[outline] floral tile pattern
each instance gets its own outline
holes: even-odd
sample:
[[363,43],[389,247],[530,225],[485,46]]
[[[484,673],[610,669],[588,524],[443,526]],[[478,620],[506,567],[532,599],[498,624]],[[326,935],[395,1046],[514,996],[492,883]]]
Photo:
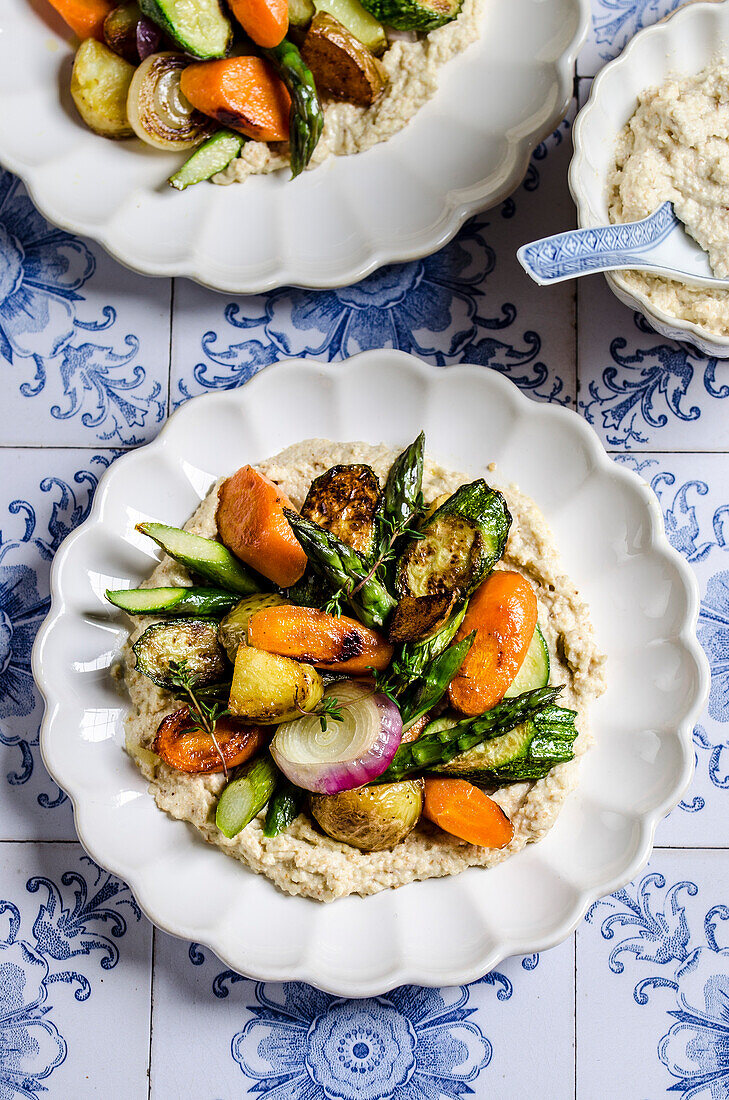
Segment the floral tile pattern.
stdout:
[[[357,286],[317,294],[289,288],[250,298],[223,297],[183,281],[145,280],[119,268],[98,247],[44,223],[13,176],[0,171],[0,574],[0,1100],[91,1097],[163,1100],[449,1100],[465,1098],[620,1100],[729,1100],[729,868],[729,399],[729,366],[658,336],[615,299],[600,276],[541,290],[528,280],[514,257],[519,244],[575,224],[566,182],[573,108],[566,122],[534,151],[523,185],[502,205],[471,220],[454,240],[433,257],[384,269]],[[306,986],[253,982],[226,969],[207,949],[153,931],[125,885],[84,856],[75,839],[71,807],[44,770],[37,745],[41,705],[30,674],[31,642],[48,607],[50,562],[63,537],[86,516],[101,474],[118,454],[153,437],[172,408],[197,393],[243,385],[257,370],[288,355],[335,360],[381,345],[400,347],[444,369],[467,360],[505,374],[533,398],[572,405],[591,422],[612,452],[646,478],[661,504],[669,540],[696,570],[702,596],[699,635],[713,670],[710,702],[694,732],[696,771],[692,787],[660,828],[652,862],[634,882],[594,905],[570,941],[540,956],[516,957],[471,986],[435,990],[406,987],[361,1002],[338,999]],[[639,30],[675,8],[680,0],[593,0],[593,25],[577,71],[589,79]],[[579,80],[580,102],[590,83]]]

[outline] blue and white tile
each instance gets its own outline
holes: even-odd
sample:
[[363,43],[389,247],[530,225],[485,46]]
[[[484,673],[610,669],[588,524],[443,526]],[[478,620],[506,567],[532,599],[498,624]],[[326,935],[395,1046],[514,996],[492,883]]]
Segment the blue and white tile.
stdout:
[[729,372],[724,361],[705,356],[688,344],[678,343],[655,333],[643,318],[618,301],[602,276],[581,278],[578,296],[578,407],[610,449],[637,451],[679,451],[721,450],[727,448],[727,419],[729,415]]
[[152,280],[133,275],[109,258],[99,247],[48,224],[33,207],[19,181],[0,168],[0,369],[3,382],[3,412],[2,439],[5,444],[129,446],[147,441],[156,434],[167,411],[169,366],[170,280]]
[[660,845],[711,847],[729,847],[729,455],[724,454],[659,455],[623,456],[620,460],[639,472],[652,487],[661,505],[669,540],[691,565],[698,578],[702,600],[698,631],[711,665],[712,685],[708,707],[694,730],[696,769],[691,787],[678,806],[659,827],[655,842]]
[[577,60],[577,71],[580,76],[593,76],[607,63],[619,55],[632,37],[640,30],[653,24],[680,6],[683,0],[592,0],[592,15],[587,40]]
[[64,537],[87,516],[98,480],[113,458],[113,452],[98,453],[68,449],[21,449],[2,447],[0,455],[0,669],[0,840],[36,840],[76,839],[69,802],[44,769],[38,749],[38,732],[43,706],[32,678],[30,664],[32,643],[49,606],[49,578],[52,558]]
[[[515,1034],[543,1035],[546,1006],[556,1000],[568,1010],[550,1019],[550,1083],[539,1092],[546,1100],[559,1100],[572,1094],[574,965],[572,942],[545,955],[509,960],[479,983],[440,990],[404,986],[380,997],[357,1001],[340,999],[302,984],[257,983],[226,970],[209,950],[156,934],[151,1093],[153,1100],[184,1096],[214,1096],[219,1100],[232,1100],[242,1094],[293,1100],[436,1100],[469,1095],[515,1097],[531,1093],[541,1058],[534,1044],[514,1043]],[[180,1043],[179,1036],[195,1034],[195,1043]]]
[[572,224],[573,208],[562,184],[569,156],[569,124],[564,124],[534,154],[523,187],[502,206],[471,220],[451,243],[431,257],[382,269],[353,287],[321,292],[284,288],[266,294],[231,300],[185,281],[178,281],[175,290],[171,392],[173,404],[202,392],[239,386],[264,366],[290,355],[332,361],[372,348],[394,346],[440,366],[467,361],[500,370],[536,398],[568,402],[575,392],[574,295],[571,287],[537,288],[514,259],[518,245],[540,234],[567,228]]
[[0,845],[0,967],[2,971],[0,1018],[0,1095],[9,1099],[104,1097],[115,1100],[146,1096],[150,1016],[151,930],[125,885],[95,865],[76,844],[24,845],[4,843]]
[[726,1008],[729,991],[729,883],[724,852],[660,851],[634,883],[593,905],[577,934],[577,972],[578,1096],[587,1098],[608,1096],[645,1100],[673,1096],[680,1100],[718,1100],[729,1093],[729,1055]]

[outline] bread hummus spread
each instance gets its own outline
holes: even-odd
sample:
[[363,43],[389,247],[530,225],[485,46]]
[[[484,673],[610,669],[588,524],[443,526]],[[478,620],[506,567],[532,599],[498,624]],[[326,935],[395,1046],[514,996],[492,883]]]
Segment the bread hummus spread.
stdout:
[[[618,138],[615,163],[608,180],[608,203],[611,222],[626,222],[644,219],[669,199],[688,232],[707,252],[715,276],[729,278],[729,61],[719,58],[697,74],[672,78],[660,87],[648,89],[640,95],[637,109]],[[676,281],[635,271],[621,272],[621,278],[631,290],[644,294],[656,308],[679,319],[689,321],[719,335],[729,335],[729,291],[692,288]]]
[[[225,781],[222,775],[189,775],[170,768],[149,750],[161,719],[180,705],[136,669],[131,646],[152,619],[137,623],[123,654],[121,671],[134,708],[127,724],[127,749],[145,776],[158,806],[173,817],[191,823],[205,839],[269,879],[285,893],[326,901],[352,894],[367,895],[418,880],[455,874],[471,866],[490,867],[547,834],[578,778],[579,758],[590,745],[588,714],[590,703],[605,690],[604,659],[596,647],[587,609],[572,581],[564,574],[550,530],[536,505],[516,488],[503,488],[513,520],[502,566],[522,573],[533,584],[538,598],[540,626],[548,644],[551,661],[550,683],[565,685],[559,704],[576,710],[578,733],[573,760],[556,766],[544,779],[502,787],[493,796],[511,819],[515,829],[512,843],[500,850],[477,847],[442,832],[422,819],[413,832],[391,850],[364,852],[331,839],[319,830],[307,813],[302,813],[286,831],[271,839],[264,836],[261,815],[230,840],[215,827],[215,804]],[[297,509],[301,507],[312,479],[338,463],[367,462],[383,482],[397,453],[384,446],[313,439],[298,443],[255,467],[281,487]],[[449,493],[471,479],[427,460],[422,488],[427,502]],[[217,482],[186,525],[186,529],[206,537],[216,536]],[[191,584],[190,575],[166,555],[146,583],[150,586]]]

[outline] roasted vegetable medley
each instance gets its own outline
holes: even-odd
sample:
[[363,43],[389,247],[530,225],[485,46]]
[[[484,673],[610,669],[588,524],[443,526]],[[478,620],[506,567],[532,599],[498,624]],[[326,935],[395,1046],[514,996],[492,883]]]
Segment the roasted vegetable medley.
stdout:
[[574,756],[575,712],[557,705],[561,687],[550,685],[550,653],[538,623],[538,598],[528,578],[501,565],[512,521],[504,496],[479,479],[432,503],[423,497],[424,434],[394,461],[383,487],[369,465],[335,465],[313,481],[299,513],[276,485],[252,466],[244,466],[219,486],[216,540],[156,523],[142,523],[138,529],[190,572],[191,586],[107,591],[109,601],[129,614],[154,618],[133,644],[137,669],[169,695],[170,705],[151,746],[158,764],[192,775],[221,774],[225,779],[214,819],[221,834],[231,839],[265,811],[264,836],[277,836],[303,812],[333,840],[367,851],[395,847],[424,819],[453,836],[482,847],[503,848],[513,839],[512,824],[491,795],[503,785],[540,779]]
[[379,58],[389,48],[388,27],[422,36],[457,17],[463,0],[215,0],[131,0],[116,7],[111,0],[49,0],[81,40],[71,76],[71,95],[82,119],[94,132],[113,139],[136,136],[156,149],[193,152],[168,181],[178,190],[213,177],[239,155],[246,140],[287,144],[293,178],[308,165],[323,130],[322,99],[343,100],[367,108],[385,91],[388,75]]

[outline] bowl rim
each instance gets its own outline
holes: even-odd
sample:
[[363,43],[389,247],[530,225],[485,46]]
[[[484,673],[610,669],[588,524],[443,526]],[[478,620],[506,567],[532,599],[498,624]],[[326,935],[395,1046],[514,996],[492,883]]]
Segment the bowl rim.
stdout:
[[[441,216],[432,223],[439,227],[434,235],[431,228],[421,228],[410,244],[405,238],[387,247],[368,247],[369,258],[363,263],[340,264],[336,272],[309,277],[297,272],[293,264],[287,269],[277,261],[277,270],[263,278],[256,276],[238,277],[218,272],[212,258],[199,258],[193,246],[184,258],[165,262],[145,259],[138,262],[120,243],[114,245],[109,225],[95,226],[82,218],[69,216],[47,196],[45,202],[39,199],[35,179],[44,162],[34,163],[0,149],[0,164],[21,179],[35,207],[48,222],[66,231],[94,240],[114,259],[127,269],[139,274],[163,278],[185,277],[202,286],[222,293],[245,294],[266,293],[284,286],[326,290],[342,288],[358,282],[385,265],[415,261],[430,255],[444,247],[458,232],[469,218],[499,204],[515,191],[525,176],[532,152],[555,128],[566,115],[573,95],[575,61],[588,33],[591,17],[590,0],[570,0],[576,12],[575,32],[561,53],[549,66],[557,87],[554,110],[542,124],[533,128],[534,112],[505,131],[506,149],[495,172],[504,181],[498,186],[488,184],[488,178],[458,189],[472,195],[455,203],[447,201],[447,195],[441,196]],[[477,47],[481,37],[466,48]]]
[[[604,84],[610,71],[632,63],[634,54],[640,51],[645,40],[670,34],[686,20],[703,18],[707,13],[720,11],[724,5],[716,0],[700,0],[683,5],[654,24],[639,31],[618,55],[604,66],[595,77],[587,100],[576,116],[573,126],[573,152],[568,171],[568,185],[577,209],[578,227],[584,228],[599,224],[599,219],[591,220],[591,208],[582,185],[582,175],[587,166],[583,130],[601,98]],[[697,346],[703,352],[718,353],[720,358],[729,356],[729,336],[714,333],[695,322],[679,318],[659,308],[641,291],[628,286],[621,273],[605,273],[605,277],[612,290],[625,304],[628,297],[649,321],[654,320],[660,331],[665,332],[665,328],[679,331],[678,335],[665,334],[674,339],[685,339]]]
[[[591,425],[574,410],[530,399],[510,380],[495,371],[488,371],[489,384],[535,415],[568,422],[578,429],[593,463],[636,494],[647,513],[649,536],[641,552],[649,556],[658,552],[673,565],[686,597],[686,612],[675,635],[680,641],[685,660],[691,660],[696,675],[694,696],[681,721],[670,729],[681,749],[681,765],[672,788],[661,801],[635,819],[640,832],[630,859],[618,870],[593,884],[576,888],[579,900],[540,935],[501,940],[491,950],[480,947],[472,963],[444,972],[430,972],[412,964],[392,966],[385,976],[351,979],[341,974],[336,981],[322,980],[310,956],[292,973],[286,968],[246,965],[245,976],[262,981],[300,980],[338,996],[357,997],[377,996],[399,985],[414,984],[424,986],[463,985],[482,977],[506,957],[541,951],[562,942],[576,927],[591,903],[631,881],[650,858],[656,828],[665,815],[679,802],[690,782],[694,771],[693,728],[708,698],[710,679],[708,662],[695,634],[700,602],[699,583],[689,565],[667,539],[660,505],[644,479],[635,471],[612,460]],[[75,543],[90,529],[103,526],[102,513],[121,465],[142,450],[149,460],[164,449],[172,421],[176,429],[189,418],[198,417],[207,404],[241,400],[241,394],[270,372],[305,368],[332,380],[344,370],[380,359],[427,380],[442,372],[406,353],[386,349],[361,353],[339,364],[289,358],[269,365],[238,390],[222,391],[193,398],[175,411],[153,441],[120,457],[102,475],[87,519],[65,538],[53,560],[50,579],[51,605],[33,646],[32,671],[45,706],[40,733],[40,751],[44,766],[70,798],[79,842],[94,860],[128,883],[147,919],[167,933],[206,944],[226,965],[241,973],[240,964],[214,934],[185,924],[185,917],[158,914],[138,886],[145,871],[127,858],[108,859],[103,850],[103,839],[86,833],[82,819],[83,802],[90,797],[70,782],[54,746],[54,726],[61,721],[61,707],[52,681],[44,674],[44,653],[58,621],[78,613],[68,609],[58,577],[67,559],[74,554]],[[448,376],[485,378],[484,368],[470,363],[448,368]],[[434,881],[448,883],[450,876]],[[356,900],[365,905],[367,897]]]

